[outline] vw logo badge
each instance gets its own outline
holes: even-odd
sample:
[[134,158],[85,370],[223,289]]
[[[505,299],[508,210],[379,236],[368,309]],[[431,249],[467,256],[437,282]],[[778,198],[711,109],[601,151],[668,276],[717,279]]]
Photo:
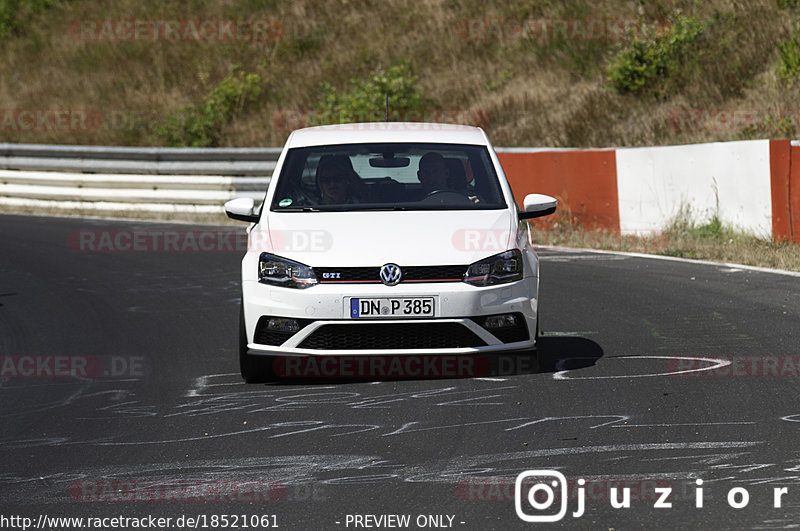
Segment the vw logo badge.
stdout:
[[388,263],[381,267],[380,272],[380,278],[383,283],[388,286],[392,286],[396,285],[401,281],[402,275],[401,268],[397,265],[392,263]]

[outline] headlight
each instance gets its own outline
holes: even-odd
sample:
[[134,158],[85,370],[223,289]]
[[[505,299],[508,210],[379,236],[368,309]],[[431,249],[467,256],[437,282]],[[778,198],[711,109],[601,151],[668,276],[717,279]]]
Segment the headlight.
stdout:
[[273,255],[268,253],[261,253],[259,261],[259,282],[284,287],[303,289],[310,287],[318,283],[312,268],[300,263]]
[[469,266],[462,280],[469,284],[477,286],[484,286],[493,285],[517,281],[523,279],[523,264],[521,251],[513,249],[476,262]]

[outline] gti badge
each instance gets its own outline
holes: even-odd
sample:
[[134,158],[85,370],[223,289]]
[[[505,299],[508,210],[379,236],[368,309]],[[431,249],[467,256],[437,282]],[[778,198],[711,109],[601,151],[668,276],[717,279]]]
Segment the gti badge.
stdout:
[[397,265],[392,263],[388,263],[381,267],[380,272],[380,278],[383,283],[388,286],[392,286],[396,285],[401,281],[402,275],[401,268]]

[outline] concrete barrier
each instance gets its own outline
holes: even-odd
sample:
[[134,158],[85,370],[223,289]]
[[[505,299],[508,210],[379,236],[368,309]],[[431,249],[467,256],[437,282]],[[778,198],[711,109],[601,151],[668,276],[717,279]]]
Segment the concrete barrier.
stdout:
[[498,149],[498,156],[519,202],[528,193],[545,193],[558,197],[561,208],[588,229],[601,228],[626,234],[650,234],[662,229],[686,208],[698,223],[716,216],[724,223],[755,235],[800,243],[800,143],[783,140],[755,140],[720,143],[597,150],[587,149]]
[[617,149],[617,183],[619,199],[620,231],[624,234],[652,233],[661,229],[684,208],[700,219],[709,219],[716,214],[723,223],[756,235],[768,237],[772,234],[772,205],[769,140],[749,141],[673,146]]

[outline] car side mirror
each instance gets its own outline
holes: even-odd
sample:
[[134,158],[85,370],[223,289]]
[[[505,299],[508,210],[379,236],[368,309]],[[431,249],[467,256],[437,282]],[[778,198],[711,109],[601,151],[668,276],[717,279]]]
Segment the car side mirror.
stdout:
[[259,215],[254,213],[255,202],[251,197],[241,197],[239,198],[233,199],[225,203],[224,208],[227,216],[232,219],[246,222],[257,223],[259,220]]
[[557,199],[547,195],[539,194],[530,194],[525,196],[523,203],[523,210],[519,212],[519,219],[530,219],[549,215],[555,212],[557,208]]

